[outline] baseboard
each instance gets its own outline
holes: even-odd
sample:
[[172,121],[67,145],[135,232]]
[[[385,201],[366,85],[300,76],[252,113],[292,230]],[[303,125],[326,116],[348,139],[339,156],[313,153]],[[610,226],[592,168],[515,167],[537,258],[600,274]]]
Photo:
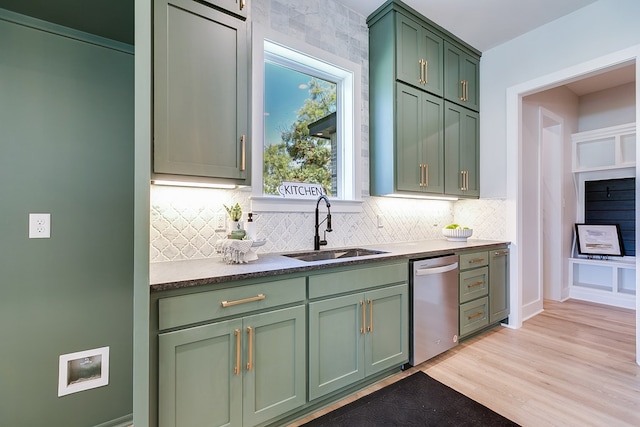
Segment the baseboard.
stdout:
[[132,427],[133,425],[133,414],[128,414],[128,415],[94,426],[95,427]]

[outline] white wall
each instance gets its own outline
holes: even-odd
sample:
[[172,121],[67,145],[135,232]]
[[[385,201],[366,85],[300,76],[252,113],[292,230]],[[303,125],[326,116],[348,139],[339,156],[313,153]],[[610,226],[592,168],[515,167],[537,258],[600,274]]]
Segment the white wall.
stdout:
[[635,122],[636,107],[635,84],[632,82],[612,88],[581,96],[579,100],[579,109],[578,132],[580,132]]
[[[570,67],[574,67],[602,56],[640,44],[640,32],[637,25],[640,20],[640,3],[636,0],[601,0],[595,3],[508,42],[484,52],[481,63],[481,109],[482,113],[481,130],[481,167],[482,197],[507,197],[507,170],[507,150],[518,141],[507,141],[506,126],[507,109],[506,94],[508,88],[553,74]],[[505,167],[494,167],[500,163]],[[583,69],[585,73],[593,70]]]
[[[523,98],[522,143],[523,157],[528,160],[523,163],[521,168],[525,182],[522,188],[524,192],[522,211],[522,218],[526,226],[523,231],[522,239],[528,243],[521,248],[523,277],[528,278],[523,284],[522,304],[524,320],[542,309],[542,298],[561,300],[568,296],[567,270],[576,213],[576,197],[571,170],[571,134],[577,131],[579,98],[564,86],[540,92]],[[548,126],[541,122],[541,109],[558,117],[555,121],[562,123],[561,146],[551,148],[552,152],[546,157],[537,158],[543,152],[538,145],[544,140],[542,128]],[[534,198],[528,191],[537,191],[541,197]],[[531,158],[542,162],[542,168],[535,164]],[[550,162],[559,170],[549,170]]]

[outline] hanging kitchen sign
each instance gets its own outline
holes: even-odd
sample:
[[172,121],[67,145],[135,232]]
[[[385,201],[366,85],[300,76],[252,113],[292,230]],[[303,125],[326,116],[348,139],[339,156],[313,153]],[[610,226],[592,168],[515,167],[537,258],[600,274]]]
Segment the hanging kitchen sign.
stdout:
[[326,194],[321,184],[315,183],[286,182],[285,182],[281,182],[283,183],[278,187],[278,191],[281,196],[285,198],[304,198],[315,199],[320,196]]

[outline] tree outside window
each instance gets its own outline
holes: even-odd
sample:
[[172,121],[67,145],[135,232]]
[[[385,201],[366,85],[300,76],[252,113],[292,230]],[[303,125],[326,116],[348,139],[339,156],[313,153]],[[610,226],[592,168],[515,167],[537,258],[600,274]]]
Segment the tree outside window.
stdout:
[[278,195],[278,187],[284,182],[320,183],[328,195],[337,196],[338,182],[337,166],[338,144],[336,133],[337,84],[333,82],[269,61],[265,61],[264,117],[264,146],[263,193],[267,195]]

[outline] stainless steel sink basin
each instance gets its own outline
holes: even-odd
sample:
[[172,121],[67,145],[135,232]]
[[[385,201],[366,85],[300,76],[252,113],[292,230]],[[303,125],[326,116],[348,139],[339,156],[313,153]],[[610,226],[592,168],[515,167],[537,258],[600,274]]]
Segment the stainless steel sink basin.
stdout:
[[351,249],[331,250],[286,254],[282,254],[285,256],[303,261],[309,262],[325,260],[342,259],[366,256],[369,255],[383,254],[388,252],[375,250],[358,248]]

